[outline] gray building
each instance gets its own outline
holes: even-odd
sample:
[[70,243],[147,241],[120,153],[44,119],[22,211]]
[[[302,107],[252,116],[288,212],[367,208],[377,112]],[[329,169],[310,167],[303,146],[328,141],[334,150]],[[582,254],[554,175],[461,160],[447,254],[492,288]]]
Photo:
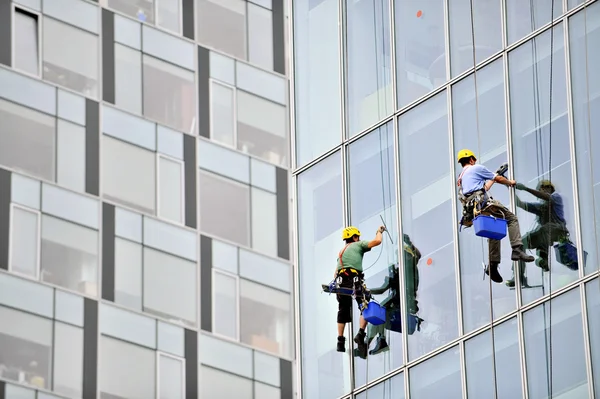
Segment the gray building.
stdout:
[[288,47],[288,6],[284,0],[0,0],[0,399],[54,399],[58,398],[147,399],[293,398],[295,342],[292,259]]
[[[600,1],[554,0],[528,2],[519,0],[293,0],[293,63],[292,80],[294,107],[292,152],[297,260],[298,390],[302,398],[458,399],[463,398],[600,398],[600,224],[599,169],[600,130]],[[482,264],[488,263],[487,243],[470,229],[459,230],[462,206],[458,200],[456,180],[461,171],[455,154],[466,147],[492,172],[508,161],[508,176],[520,183],[517,190],[496,184],[490,194],[515,212],[537,263],[527,263],[513,286],[494,283],[484,276]],[[387,277],[398,278],[383,294],[375,296],[380,302],[390,296],[398,306],[389,310],[386,327],[366,331],[374,338],[369,348],[374,352],[378,336],[386,339],[388,350],[363,357],[353,355],[352,340],[359,327],[356,322],[346,329],[346,353],[336,352],[336,297],[322,292],[321,285],[331,282],[337,256],[342,247],[342,228],[352,224],[362,231],[361,239],[372,239],[383,220],[389,229],[381,245],[364,256],[365,279],[369,288],[383,286]],[[532,213],[545,200],[532,195],[550,180],[561,233],[543,245],[533,239],[546,222]],[[512,278],[509,238],[503,239],[500,272],[506,281]]]

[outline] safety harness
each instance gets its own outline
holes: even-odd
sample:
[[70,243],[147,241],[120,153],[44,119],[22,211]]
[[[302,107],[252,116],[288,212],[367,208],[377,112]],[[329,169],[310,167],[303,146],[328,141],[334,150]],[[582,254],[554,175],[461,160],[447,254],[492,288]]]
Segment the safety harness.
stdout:
[[[361,312],[364,307],[368,304],[365,293],[368,291],[363,278],[364,274],[353,268],[348,267],[344,267],[343,260],[342,258],[345,251],[352,243],[348,243],[339,253],[339,262],[342,267],[337,273],[336,282],[338,286],[341,284],[343,277],[350,277],[354,276],[352,280],[353,284],[353,296],[356,298],[362,298],[362,303]],[[361,289],[359,291],[357,287]]]

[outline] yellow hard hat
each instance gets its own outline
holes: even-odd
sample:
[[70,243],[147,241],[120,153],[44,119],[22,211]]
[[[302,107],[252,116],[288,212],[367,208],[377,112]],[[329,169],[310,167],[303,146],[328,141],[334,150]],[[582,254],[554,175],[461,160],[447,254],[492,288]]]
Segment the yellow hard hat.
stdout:
[[537,186],[538,190],[542,188],[547,187],[552,189],[552,191],[555,191],[555,187],[554,186],[550,180],[543,180],[539,181]]
[[345,240],[350,238],[354,236],[355,235],[359,236],[361,235],[359,230],[355,227],[354,226],[350,226],[346,228],[345,228],[342,233],[342,239]]
[[467,149],[461,149],[457,154],[457,162],[460,162],[461,159],[466,158],[472,157],[476,159],[475,155],[471,150]]

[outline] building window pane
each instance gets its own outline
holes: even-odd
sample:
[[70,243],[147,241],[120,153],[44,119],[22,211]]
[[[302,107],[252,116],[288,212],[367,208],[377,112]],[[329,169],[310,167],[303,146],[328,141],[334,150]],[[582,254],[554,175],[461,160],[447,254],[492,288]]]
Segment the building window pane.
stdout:
[[587,309],[588,323],[590,342],[590,350],[592,366],[594,386],[594,389],[596,397],[600,397],[600,279],[596,278],[586,284],[586,295]]
[[7,308],[0,307],[0,356],[0,365],[3,370],[2,376],[4,379],[22,382],[48,389],[52,386],[51,376],[52,346],[52,321],[50,320]]
[[[409,359],[415,359],[447,343],[458,336],[458,322],[454,254],[454,237],[453,233],[456,223],[452,213],[452,190],[455,186],[454,177],[450,175],[451,161],[448,149],[450,147],[448,130],[446,92],[442,92],[416,108],[403,115],[398,122],[400,150],[401,190],[402,194],[401,203],[403,226],[403,232],[418,249],[421,254],[421,263],[418,268],[419,274],[418,278],[405,280],[407,296],[414,290],[419,281],[427,281],[427,285],[418,286],[418,315],[424,319],[429,326],[437,326],[444,334],[427,334],[422,332],[404,336],[408,339]],[[415,170],[412,165],[418,164],[426,152],[429,160],[427,167]]]
[[43,23],[43,78],[49,81],[66,87],[91,97],[96,98],[98,94],[98,36],[59,22],[45,16]]
[[156,168],[156,157],[154,153],[106,136],[102,136],[102,180],[104,196],[109,199],[150,214],[155,214]]
[[235,183],[233,181],[215,176],[211,174],[200,172],[200,225],[202,230],[206,232],[232,241],[245,246],[249,246],[250,219],[249,200],[249,190],[248,186]]
[[210,383],[201,384],[200,391],[201,393],[200,398],[229,399],[227,398],[246,399],[253,399],[253,381],[249,379],[244,378],[205,366],[201,366],[201,381],[210,381]]
[[197,13],[197,30],[198,36],[197,41],[203,44],[217,49],[236,57],[240,59],[247,59],[246,38],[246,1],[242,0],[197,0],[196,4],[198,9]]
[[178,33],[180,32],[180,12],[181,0],[157,0],[157,25],[168,30]]
[[390,47],[389,0],[360,0],[347,2],[348,26],[347,25],[348,73],[347,94],[349,121],[348,131],[351,137],[393,112],[393,95],[391,81],[391,51]]
[[81,397],[82,392],[83,370],[83,329],[71,326],[63,323],[55,322],[54,333],[54,391],[72,397]]
[[506,0],[507,36],[507,46],[517,41],[550,22],[552,18],[552,7],[554,10],[553,20],[562,15],[562,0],[554,0],[553,7],[549,0],[534,0],[524,4],[521,0]]
[[248,41],[249,61],[268,70],[273,70],[273,19],[271,11],[248,2]]
[[172,357],[159,354],[159,399],[185,399],[184,388],[184,366],[183,361]]
[[278,239],[277,220],[277,200],[276,195],[253,187],[252,192],[251,206],[252,210],[252,248],[256,250],[275,257],[277,256],[277,243]]
[[213,332],[217,334],[223,335],[237,340],[239,326],[238,303],[239,299],[238,294],[238,282],[237,278],[213,270],[213,316],[214,320],[213,325]]
[[14,272],[32,277],[37,278],[38,274],[39,256],[39,214],[19,207],[13,206],[12,211],[12,228],[10,237],[11,247],[11,255],[10,270]]
[[137,20],[147,22],[153,24],[154,22],[154,1],[150,0],[141,0],[134,3],[129,0],[100,0],[100,4],[106,7],[108,7],[127,15],[137,19]]
[[129,344],[119,340],[101,336],[99,342],[100,359],[99,370],[99,383],[100,399],[126,398],[131,399],[146,399],[155,397],[156,352],[136,345]]
[[159,163],[159,188],[158,195],[159,201],[158,216],[180,223],[183,221],[183,197],[184,193],[183,170],[183,162],[177,161],[160,156],[158,157]]
[[580,296],[579,289],[577,288],[551,300],[551,305],[546,302],[524,313],[523,322],[525,353],[527,372],[527,387],[530,398],[537,398],[554,397],[560,393],[563,397],[582,398],[588,396],[588,392],[586,367]]
[[237,114],[238,118],[237,131],[238,149],[276,164],[287,165],[288,161],[287,132],[287,121],[286,108],[280,105],[245,92],[237,90]]
[[[530,189],[552,192],[551,200],[554,205],[551,218],[548,217],[548,201],[540,199],[524,190],[516,190],[515,196],[517,211],[524,247],[536,256],[535,262],[521,264],[522,280],[526,280],[529,286],[539,286],[522,290],[523,303],[526,304],[577,279],[579,273],[558,262],[553,245],[564,239],[569,239],[576,245],[574,205],[569,132],[569,120],[567,108],[566,76],[562,25],[554,26],[553,65],[550,64],[551,31],[548,30],[510,52],[508,57],[511,117],[511,127],[513,138],[514,179]],[[552,117],[549,116],[550,69],[552,68]],[[547,272],[551,266],[552,288]],[[543,181],[551,183],[545,188],[540,188]],[[549,140],[550,120],[552,125],[552,138]],[[542,210],[539,217],[535,212]],[[551,148],[551,166],[549,154]]]
[[86,149],[85,144],[86,137],[84,127],[62,120],[58,120],[57,139],[57,183],[73,190],[83,192],[85,191],[85,173],[86,169],[85,160]]
[[145,247],[143,252],[144,260],[144,280],[143,293],[144,311],[177,322],[181,321],[195,327],[197,310],[196,301],[197,288],[196,283],[196,263],[188,261]]
[[41,239],[41,256],[42,280],[78,292],[93,296],[97,296],[98,252],[98,232],[93,230],[52,217],[42,214]]
[[15,9],[14,18],[14,67],[25,72],[35,75],[39,75],[39,54],[38,31],[38,19],[36,15],[27,12],[19,9]]
[[235,143],[235,93],[233,88],[223,85],[213,81],[211,85],[211,124],[212,122],[211,139],[234,147]]
[[47,180],[54,180],[55,128],[55,119],[49,116],[27,108],[0,99],[0,164],[23,171]]
[[241,279],[240,287],[241,341],[246,344],[285,357],[291,356],[292,344],[292,319],[290,295],[252,282]]
[[398,106],[403,107],[433,90],[446,82],[446,67],[444,21],[444,0],[395,0],[395,7],[396,65]]
[[143,105],[144,115],[165,125],[184,132],[193,133],[192,129],[196,112],[194,73],[184,69],[148,56],[143,55]]
[[115,237],[115,303],[137,310],[142,310],[142,246],[133,242]]
[[460,361],[459,350],[457,346],[441,353],[430,359],[414,367],[409,370],[410,388],[410,399],[416,399],[443,398],[461,398],[462,394]]
[[115,43],[115,104],[120,108],[138,114],[142,114],[142,56],[140,52],[125,46]]
[[357,399],[368,399],[369,397],[373,398],[384,399],[405,399],[404,388],[404,374],[399,374],[367,390],[354,397]]

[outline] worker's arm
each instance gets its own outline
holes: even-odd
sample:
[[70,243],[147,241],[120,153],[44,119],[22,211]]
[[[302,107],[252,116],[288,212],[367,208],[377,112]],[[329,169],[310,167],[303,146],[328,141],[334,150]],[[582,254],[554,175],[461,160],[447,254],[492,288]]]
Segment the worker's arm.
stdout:
[[494,180],[496,182],[503,185],[511,187],[516,185],[516,181],[514,180],[510,180],[504,177],[499,175],[495,175]]
[[528,192],[536,197],[545,201],[550,201],[552,198],[550,194],[533,189],[526,187],[525,185],[519,184],[517,188]]
[[484,186],[485,191],[489,191],[491,187],[492,187],[495,182],[494,180],[490,180],[486,181],[486,182]]
[[376,237],[368,243],[368,248],[370,249],[381,244],[382,240],[382,232],[385,231],[385,227],[383,226],[379,226],[381,227],[377,230]]

